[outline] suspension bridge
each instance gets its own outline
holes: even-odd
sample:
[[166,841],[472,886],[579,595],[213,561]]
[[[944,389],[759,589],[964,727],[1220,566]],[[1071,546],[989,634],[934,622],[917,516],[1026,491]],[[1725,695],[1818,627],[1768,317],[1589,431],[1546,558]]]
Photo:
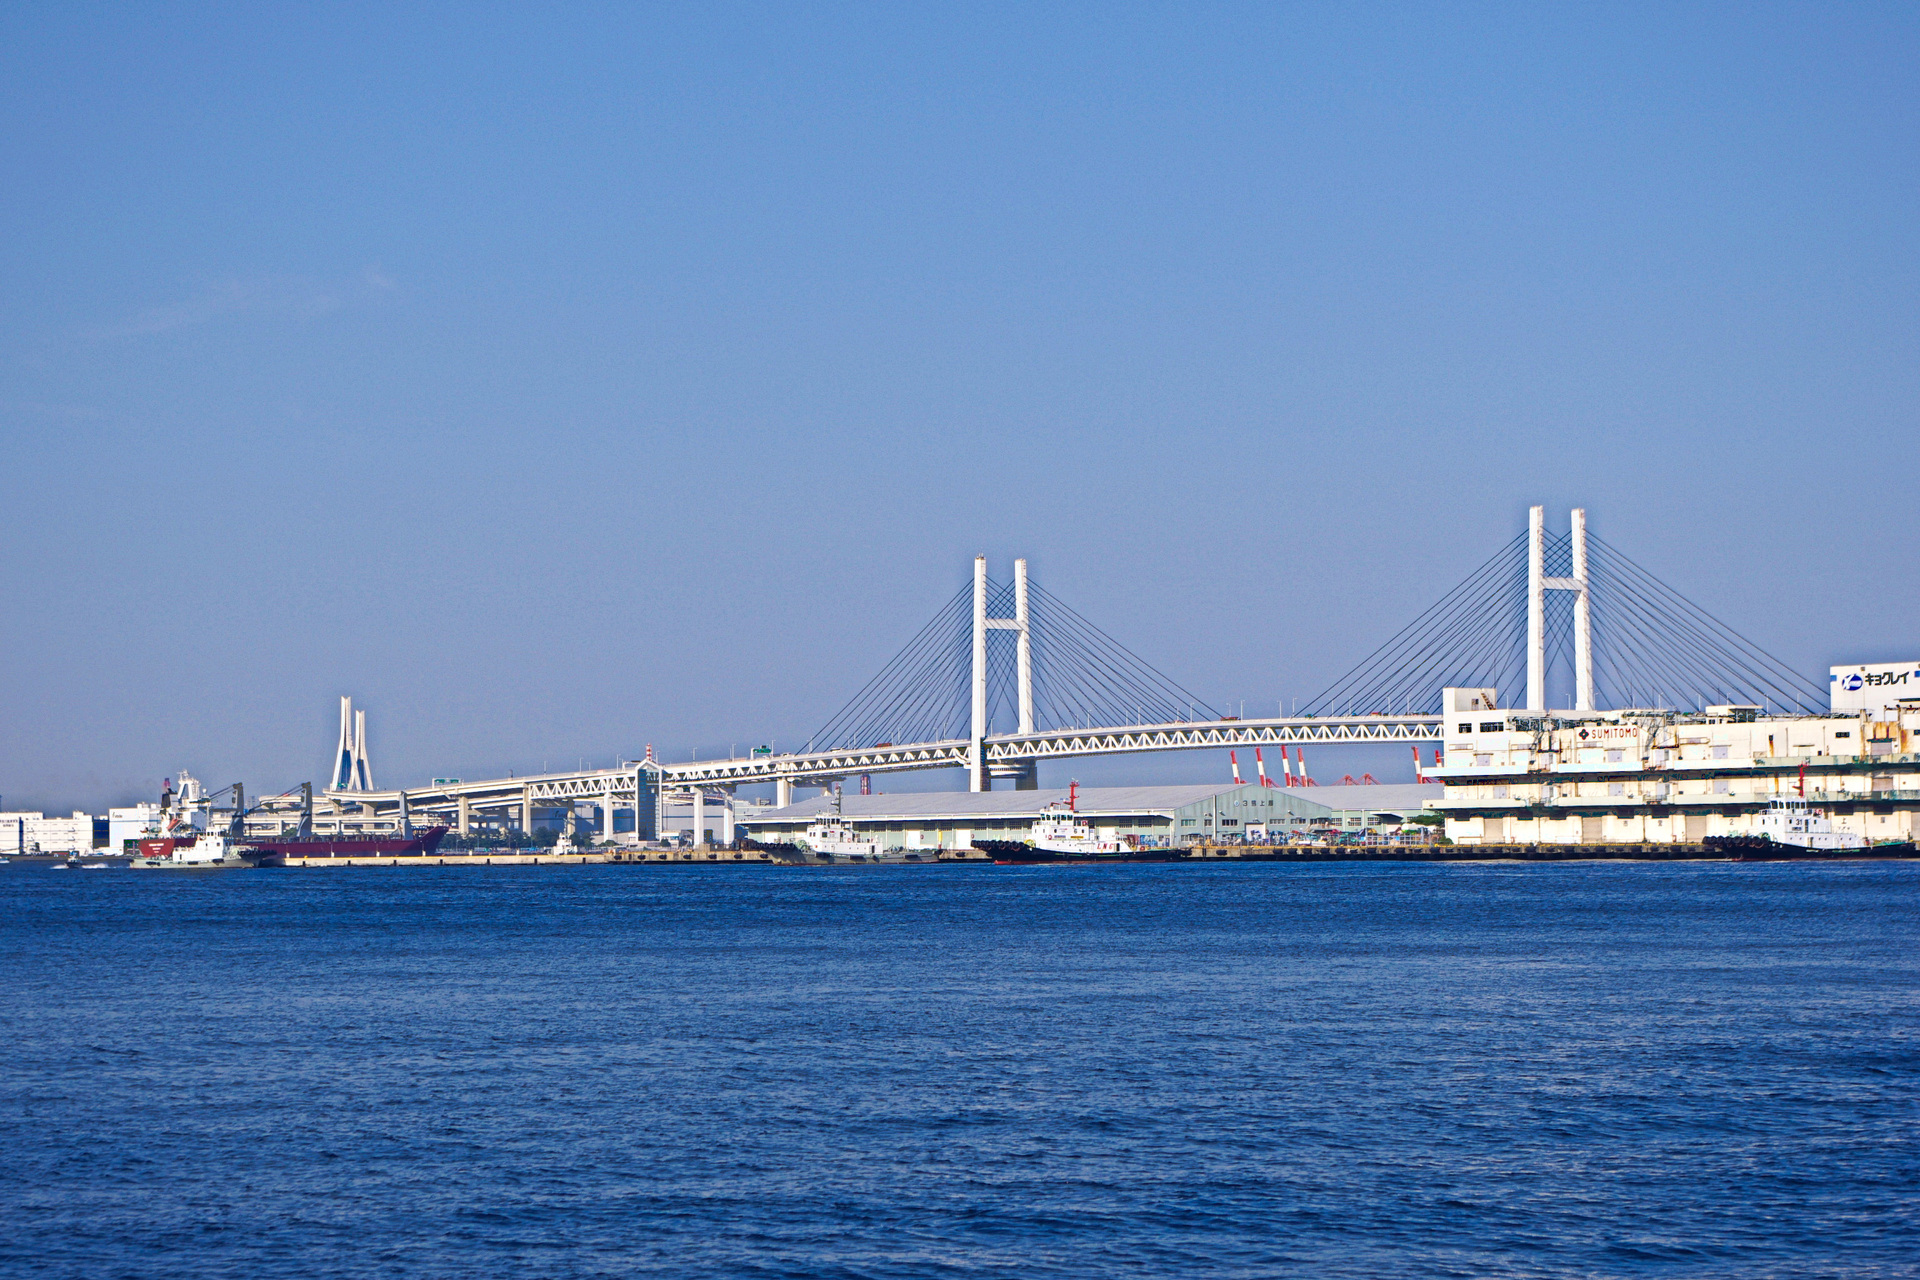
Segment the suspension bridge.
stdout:
[[771,782],[779,805],[790,804],[795,785],[833,786],[850,777],[931,769],[964,769],[971,790],[1036,787],[1040,761],[1121,754],[1249,747],[1433,742],[1441,739],[1441,691],[1448,686],[1496,690],[1503,706],[1548,712],[1550,686],[1576,712],[1600,707],[1693,710],[1716,704],[1752,705],[1780,715],[1823,712],[1827,691],[1718,620],[1586,527],[1585,511],[1575,510],[1567,533],[1547,533],[1542,508],[1534,507],[1526,529],[1292,716],[1225,716],[1046,590],[1018,559],[1011,581],[995,581],[981,556],[965,586],[798,751],[692,762],[630,761],[615,767],[379,791],[371,788],[362,725],[355,723],[352,748],[323,797],[346,828],[401,826],[420,820],[443,821],[465,833],[476,817],[531,829],[535,809],[597,804],[609,838],[616,807],[632,808],[642,833],[665,799],[691,800],[698,832],[705,804],[718,805],[729,841],[735,788]]

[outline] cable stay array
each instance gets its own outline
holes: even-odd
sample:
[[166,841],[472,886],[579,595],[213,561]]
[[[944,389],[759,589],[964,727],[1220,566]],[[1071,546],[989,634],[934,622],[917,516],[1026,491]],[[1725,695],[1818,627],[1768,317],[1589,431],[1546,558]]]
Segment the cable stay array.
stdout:
[[[1586,535],[1595,706],[1693,711],[1715,704],[1753,705],[1771,713],[1812,714],[1825,710],[1827,691],[1728,626],[1590,530]],[[1526,706],[1528,536],[1522,533],[1305,707],[1302,714],[1317,716],[1439,712],[1443,687],[1495,688],[1504,707]],[[1564,682],[1573,665],[1575,596],[1555,589],[1543,596],[1547,672]],[[1559,533],[1544,537],[1544,574],[1551,579],[1572,576],[1572,535]],[[1571,697],[1548,697],[1551,706],[1570,706]]]
[[1524,533],[1515,538],[1303,708],[1301,714],[1312,716],[1398,712],[1412,714],[1437,714],[1442,687],[1497,688],[1504,703],[1524,694],[1528,539]]
[[[1827,691],[1700,607],[1590,530],[1586,537],[1594,706],[1694,711],[1715,704],[1752,705],[1772,713],[1809,714],[1825,710]],[[1529,534],[1520,534],[1303,708],[1306,715],[1437,714],[1443,687],[1495,688],[1504,707],[1526,707]],[[1047,732],[1218,719],[1218,712],[1029,578],[1027,608],[1034,731]],[[973,587],[958,591],[808,743],[812,751],[966,739],[972,729]],[[1577,592],[1571,589],[1575,535],[1541,533],[1547,705],[1569,707]],[[1020,729],[1018,631],[996,624],[985,631],[988,734],[1008,734]],[[989,619],[1016,617],[1016,584],[982,578]]]
[[[1169,723],[1218,718],[1218,712],[1037,584],[1029,582],[1029,608],[1032,634],[1035,729],[1040,731],[1111,726]],[[1004,699],[991,708],[996,732],[1007,732],[1014,726],[1006,718],[1018,716],[1012,702],[1014,682],[996,679],[989,687],[1003,691]],[[1012,633],[997,633],[1003,637],[1011,667]],[[1009,601],[1013,590],[1004,588]]]
[[1596,619],[1605,618],[1604,633],[1596,627],[1594,654],[1596,690],[1605,694],[1604,706],[1691,709],[1718,704],[1753,705],[1777,713],[1814,714],[1828,710],[1829,690],[1744,637],[1630,559],[1616,547],[1589,531],[1587,535],[1592,607]]
[[[1032,580],[1028,583],[1028,613],[1035,731],[1218,718],[1213,709]],[[962,589],[844,706],[810,740],[807,750],[865,749],[881,745],[964,739],[970,732],[973,619],[971,586]],[[1019,729],[1017,634],[1011,630],[995,629],[986,632],[989,733],[1006,735]],[[1013,583],[988,582],[988,616],[1009,618],[1015,611]]]

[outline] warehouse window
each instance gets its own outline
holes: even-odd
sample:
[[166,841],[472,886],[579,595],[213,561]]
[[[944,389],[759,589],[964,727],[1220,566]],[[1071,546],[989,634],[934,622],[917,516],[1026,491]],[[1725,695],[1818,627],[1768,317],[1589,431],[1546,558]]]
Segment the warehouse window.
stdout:
[[1479,730],[1484,733],[1501,732],[1504,726],[1501,722],[1482,722],[1479,726]]
[[1458,732],[1462,734],[1469,734],[1473,732],[1472,724],[1468,723],[1463,723],[1458,726]]

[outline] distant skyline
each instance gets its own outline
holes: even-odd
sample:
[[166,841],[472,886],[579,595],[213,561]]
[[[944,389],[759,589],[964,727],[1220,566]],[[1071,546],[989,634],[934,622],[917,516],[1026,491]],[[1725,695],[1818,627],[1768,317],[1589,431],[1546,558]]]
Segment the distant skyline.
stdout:
[[[0,794],[8,808],[96,809],[146,796],[181,769],[261,794],[326,775],[343,693],[367,712],[375,780],[389,786],[658,752],[668,758],[806,740],[963,584],[979,552],[1000,576],[1022,555],[1051,592],[1216,706],[1308,700],[1525,527],[1527,506],[1586,507],[1596,532],[1774,654],[1821,681],[1830,663],[1919,658],[1915,406],[1920,404],[1920,16],[1909,6],[1307,6],[734,6],[460,10],[21,7],[0,16],[0,463],[7,480],[0,578]],[[1225,754],[1049,766],[1044,782],[1224,778]],[[1316,755],[1316,775],[1407,776],[1405,749]]]

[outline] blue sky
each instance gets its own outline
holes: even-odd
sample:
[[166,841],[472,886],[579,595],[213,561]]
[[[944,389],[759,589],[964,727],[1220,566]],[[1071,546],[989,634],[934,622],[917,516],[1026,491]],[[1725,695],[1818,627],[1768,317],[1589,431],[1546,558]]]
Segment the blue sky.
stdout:
[[[1911,6],[1265,6],[251,8],[17,6],[0,16],[0,445],[7,511],[0,570],[0,794],[9,808],[119,803],[180,769],[269,791],[324,773],[339,693],[369,710],[377,778],[389,784],[766,741],[797,741],[818,727],[966,580],[972,555],[1027,556],[1048,587],[1203,698],[1307,699],[1524,527],[1527,505],[1587,506],[1595,530],[1796,667],[1916,656],[1916,97],[1920,22]],[[1074,767],[1094,779],[1215,777],[1224,762],[1177,758]],[[1315,762],[1317,774],[1406,767],[1397,753]]]

